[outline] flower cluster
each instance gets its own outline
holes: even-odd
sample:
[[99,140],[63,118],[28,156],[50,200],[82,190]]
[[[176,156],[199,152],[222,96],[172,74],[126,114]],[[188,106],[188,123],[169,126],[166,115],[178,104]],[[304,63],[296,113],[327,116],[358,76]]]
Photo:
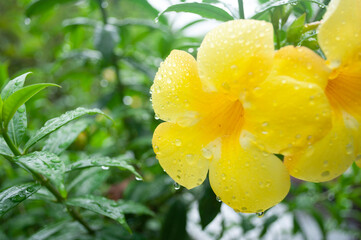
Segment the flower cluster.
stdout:
[[[280,202],[288,193],[290,186],[290,176],[313,182],[328,181],[340,175],[356,160],[361,159],[361,1],[355,0],[332,0],[323,21],[319,28],[319,43],[328,60],[322,58],[308,48],[288,46],[274,51],[272,24],[263,21],[249,20],[235,20],[220,25],[206,35],[199,49],[196,60],[189,54],[183,51],[174,50],[161,65],[151,88],[154,110],[158,117],[165,121],[158,126],[153,137],[153,147],[160,164],[171,178],[188,189],[201,185],[208,173],[211,186],[216,195],[225,203],[240,212],[262,212]],[[281,154],[285,156],[283,162],[274,154]]]

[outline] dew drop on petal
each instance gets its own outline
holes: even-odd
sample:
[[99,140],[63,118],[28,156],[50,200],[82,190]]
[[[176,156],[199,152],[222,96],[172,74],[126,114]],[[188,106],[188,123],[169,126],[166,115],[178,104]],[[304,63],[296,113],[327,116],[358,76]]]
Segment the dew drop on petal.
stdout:
[[216,200],[219,202],[222,202],[221,198],[218,196],[216,196]]
[[203,148],[202,149],[202,153],[203,157],[204,157],[209,160],[212,159],[213,155],[211,151],[209,149]]
[[265,213],[266,212],[260,211],[259,211],[256,213],[257,217],[261,218],[264,217]]
[[110,168],[107,166],[102,166],[100,167],[104,170],[108,170]]
[[175,145],[178,146],[178,147],[182,145],[182,143],[180,139],[176,139],[175,141]]
[[174,184],[174,188],[175,190],[179,190],[180,189],[180,185],[179,184],[175,182]]

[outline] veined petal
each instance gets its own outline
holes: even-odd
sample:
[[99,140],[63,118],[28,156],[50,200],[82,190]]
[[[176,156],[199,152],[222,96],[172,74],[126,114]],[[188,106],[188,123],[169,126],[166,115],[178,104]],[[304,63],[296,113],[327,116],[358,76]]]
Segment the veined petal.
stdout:
[[290,183],[289,175],[286,168],[278,158],[273,155],[261,151],[245,138],[241,138],[242,144],[242,148],[238,137],[224,138],[221,143],[221,153],[219,157],[215,157],[211,162],[209,175],[211,187],[217,196],[225,203],[237,211],[248,213],[262,212],[282,201],[289,191]]
[[170,177],[175,181],[186,188],[190,189],[199,185],[205,180],[208,171],[209,160],[213,156],[206,147],[210,141],[201,134],[193,127],[181,127],[175,124],[166,122],[159,125],[156,129],[153,136],[153,147],[160,164]]
[[285,76],[280,76],[275,78],[269,79],[264,82],[254,89],[252,93],[244,103],[245,119],[244,129],[253,134],[260,147],[271,153],[280,153],[284,154],[296,151],[300,148],[304,147],[308,144],[311,144],[327,134],[331,127],[331,109],[327,98],[322,89],[317,85],[313,83],[301,82]]
[[318,38],[320,45],[332,67],[337,67],[341,64],[346,64],[354,59],[357,55],[361,53],[361,1],[357,0],[332,0],[329,5],[324,17],[323,22],[319,29]]
[[274,50],[273,43],[273,29],[271,24],[266,22],[253,20],[236,20],[224,23],[217,27],[206,35],[198,52],[197,58],[200,77],[207,91],[213,91],[224,92],[234,99],[238,99],[241,92],[262,82],[268,75],[272,66]]
[[326,64],[326,61],[318,55],[309,49],[305,47],[300,47],[286,46],[277,51],[275,55],[273,68],[270,77],[281,76],[288,76],[296,80],[305,82],[314,83],[318,85],[323,89],[326,87],[331,70]]
[[161,65],[155,77],[154,82],[151,88],[153,107],[157,116],[163,120],[179,124],[183,126],[187,126],[194,125],[199,119],[200,113],[207,105],[200,104],[205,97],[206,93],[202,91],[202,87],[198,75],[197,64],[194,58],[189,54],[183,51],[173,50],[171,53]]
[[321,140],[309,146],[306,150],[291,156],[286,156],[284,162],[289,171],[291,176],[304,180],[314,182],[322,182],[331,180],[337,177],[347,170],[348,167],[352,164],[355,159],[356,143],[357,137],[360,137],[360,126],[356,119],[347,114],[345,114],[341,117],[335,115],[331,131]]

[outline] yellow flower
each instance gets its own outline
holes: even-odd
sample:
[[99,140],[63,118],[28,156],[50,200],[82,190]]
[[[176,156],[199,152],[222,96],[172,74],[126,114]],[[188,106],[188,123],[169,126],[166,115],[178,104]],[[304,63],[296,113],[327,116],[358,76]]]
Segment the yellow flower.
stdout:
[[[289,156],[285,158],[285,163],[291,175],[300,179],[316,182],[328,181],[340,175],[356,160],[361,160],[361,48],[361,0],[334,0],[330,2],[328,9],[320,26],[318,35],[319,43],[327,58],[326,62],[316,55],[312,59],[313,62],[318,62],[319,65],[310,64],[308,59],[299,60],[317,71],[321,68],[330,68],[330,74],[323,79],[325,86],[324,90],[332,107],[332,127],[324,139],[311,145],[305,150]],[[282,57],[294,59],[301,56],[293,55],[289,52]],[[312,54],[310,50],[304,49],[308,54]]]
[[[161,65],[151,88],[153,105],[156,115],[166,122],[159,125],[155,131],[153,138],[153,147],[157,158],[167,174],[178,183],[190,189],[201,184],[209,173],[210,184],[215,193],[225,203],[240,212],[261,212],[273,206],[282,200],[289,191],[290,183],[289,175],[285,166],[273,153],[288,153],[321,139],[331,128],[331,109],[323,90],[325,86],[324,78],[329,74],[328,67],[320,68],[315,71],[300,67],[296,61],[285,69],[289,74],[284,76],[280,69],[284,63],[275,57],[272,25],[263,21],[247,20],[237,20],[222,24],[207,34],[200,47],[196,60],[186,52],[174,50]],[[313,53],[307,53],[311,64],[322,64],[317,61],[312,63]],[[301,48],[299,56],[304,56]],[[293,74],[293,70],[299,71]]]

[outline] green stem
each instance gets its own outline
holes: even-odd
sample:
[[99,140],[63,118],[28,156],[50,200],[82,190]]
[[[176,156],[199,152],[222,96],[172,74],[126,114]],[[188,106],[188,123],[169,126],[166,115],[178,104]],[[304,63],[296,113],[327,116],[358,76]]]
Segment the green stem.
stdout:
[[2,129],[2,134],[4,138],[5,141],[11,150],[14,154],[16,156],[22,155],[21,154],[21,153],[11,140],[7,132],[7,129]]
[[243,0],[238,0],[239,12],[239,17],[240,19],[244,19],[245,18],[244,13]]
[[105,24],[107,24],[107,20],[108,16],[107,18],[107,13],[104,7],[104,1],[102,0],[98,0],[99,7],[101,11],[103,22]]
[[[76,210],[75,208],[68,206],[65,204],[65,200],[55,187],[51,184],[50,184],[49,180],[40,174],[27,167],[22,165],[21,167],[22,167],[27,170],[33,175],[34,179],[36,179],[54,195],[58,202],[66,206],[67,210],[74,220],[78,221],[87,230],[89,234],[94,235],[95,231],[87,224],[81,216]],[[15,156],[19,156],[22,155],[18,148],[16,147],[10,138],[7,132],[7,129],[2,128],[2,134],[3,136],[5,141]],[[10,161],[8,162],[14,163],[14,161],[11,157],[7,156],[5,158]]]

